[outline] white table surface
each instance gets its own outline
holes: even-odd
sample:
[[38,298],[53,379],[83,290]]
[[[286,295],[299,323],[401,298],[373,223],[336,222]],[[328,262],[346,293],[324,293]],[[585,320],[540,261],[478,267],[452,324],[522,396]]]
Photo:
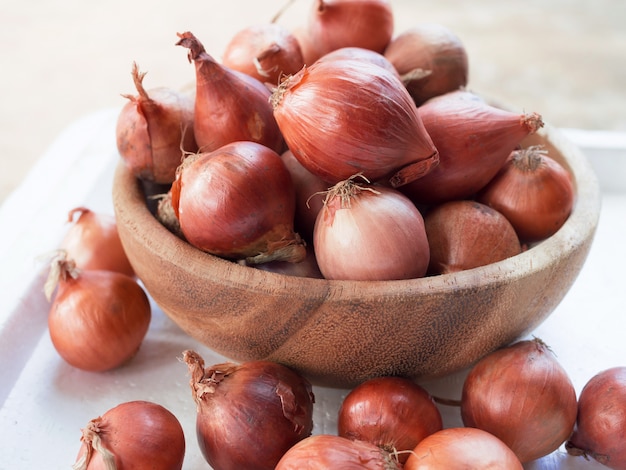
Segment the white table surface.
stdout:
[[[199,452],[195,434],[195,408],[189,389],[186,367],[178,360],[183,349],[192,348],[203,354],[208,365],[224,359],[188,337],[153,304],[153,320],[145,341],[137,356],[127,366],[105,373],[90,373],[74,369],[62,361],[51,344],[47,330],[48,303],[42,293],[43,274],[47,269],[37,258],[54,249],[67,229],[66,217],[69,210],[80,205],[112,214],[111,187],[114,167],[118,160],[114,142],[114,127],[119,109],[104,109],[79,120],[62,133],[19,188],[0,206],[0,383],[0,469],[69,469],[80,446],[80,430],[88,421],[124,401],[139,399],[155,401],[170,409],[183,424],[187,443],[185,469],[209,468]],[[623,134],[563,130],[565,134],[581,145],[597,172],[603,189],[602,211],[595,241],[585,265],[570,291],[549,318],[532,333],[551,345],[579,392],[589,378],[601,370],[618,365],[626,365],[626,288],[622,274],[626,261],[626,140]],[[336,432],[336,410],[347,391],[315,387],[316,400],[314,433]],[[568,456],[562,448],[549,456],[525,465],[525,469],[606,469],[593,461]],[[434,395],[458,399],[464,375],[463,371],[445,378],[421,383]],[[445,427],[461,425],[458,408],[441,406]]]

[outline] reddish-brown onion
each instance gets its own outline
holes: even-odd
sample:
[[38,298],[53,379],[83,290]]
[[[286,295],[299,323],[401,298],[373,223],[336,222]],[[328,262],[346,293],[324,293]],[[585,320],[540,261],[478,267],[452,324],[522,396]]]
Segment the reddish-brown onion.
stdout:
[[460,200],[447,202],[436,206],[427,212],[424,217],[425,230],[429,241],[430,253],[430,260],[428,273],[433,275],[450,273],[487,265],[521,253],[522,247],[513,227],[507,219],[496,210],[478,202],[470,200]]
[[403,187],[402,191],[416,203],[432,204],[457,199],[464,199],[472,197],[492,179],[504,164],[510,154],[526,136],[535,132],[544,125],[540,117],[537,113],[521,114],[498,108],[474,97],[471,92],[455,91],[431,99],[419,107],[419,113],[425,128],[439,152],[439,165],[419,180]]
[[140,73],[134,62],[132,74],[138,95],[123,95],[128,100],[119,114],[116,126],[116,138],[118,151],[123,160],[138,178],[162,184],[169,184],[173,182],[176,170],[185,152],[194,152],[198,150],[194,135],[194,99],[191,95],[164,87],[146,90],[143,85],[144,73]]
[[252,264],[273,261],[285,261],[298,262],[305,258],[304,242],[294,230],[295,192],[290,173],[277,153],[261,144],[245,141],[225,145],[215,151],[188,157],[181,166],[178,178],[172,188],[172,200],[184,237],[190,244],[203,251],[226,258],[243,259]]
[[321,61],[303,69],[283,82],[272,95],[274,114],[289,148],[304,167],[327,182],[334,184],[360,173],[371,181],[390,177],[391,185],[397,187],[422,177],[438,164],[438,153],[422,123],[414,103],[407,90],[393,73],[368,61],[355,59]]
[[523,464],[554,452],[569,438],[573,431],[577,412],[576,392],[568,375],[545,343],[536,338],[531,340],[524,340],[490,353],[473,366],[465,380],[462,393],[461,414],[465,426],[482,429],[496,436],[512,449]]
[[71,365],[82,370],[95,371],[104,371],[118,367],[130,360],[137,352],[147,332],[151,318],[151,308],[147,295],[134,278],[114,271],[92,270],[81,271],[77,269],[74,262],[61,250],[52,262],[49,276],[45,286],[45,293],[50,301],[56,287],[57,289],[50,310],[48,320],[49,333],[54,347],[62,358]]
[[285,453],[278,463],[275,470],[326,470],[331,469],[354,470],[398,470],[402,468],[393,455],[375,445],[368,442],[349,439],[335,435],[327,434],[317,434],[304,439],[296,444]]
[[626,470],[626,367],[618,366],[601,371],[589,380],[582,390],[579,397],[577,421],[574,433],[566,444],[567,453],[578,456],[589,456],[611,469],[616,470]]
[[574,205],[575,197],[574,187],[571,175],[562,165],[548,156],[546,150],[538,146],[533,146],[525,149],[515,150],[500,171],[477,196],[477,200],[494,208],[504,215],[511,223],[522,241],[533,242],[545,239],[557,232],[568,218]]
[[118,232],[115,217],[108,214],[95,212],[85,207],[76,207],[68,213],[68,222],[73,223],[64,236],[60,244],[59,248],[66,251],[68,258],[72,259],[78,268],[84,270],[103,270],[116,271],[131,276],[135,275],[134,270],[130,263],[122,245]]
[[273,470],[284,453],[299,441],[311,435],[313,424],[312,418],[314,398],[311,385],[304,377],[286,366],[270,361],[251,361],[240,364],[231,363],[217,364],[205,369],[204,361],[197,352],[187,350],[182,354],[191,375],[190,384],[193,398],[197,405],[197,432],[199,445],[203,455],[212,468],[223,470],[238,470],[244,468],[251,470]]
[[424,276],[429,262],[429,248],[422,216],[418,209],[401,193],[391,188],[357,183],[353,178],[339,183],[329,190],[324,201],[324,206],[318,215],[314,231],[314,248],[319,268],[326,279],[359,280],[388,280],[418,278]]
[[296,33],[302,47],[305,63],[309,65],[325,54],[340,48],[353,46],[368,49],[382,53],[392,38],[394,23],[393,12],[389,0],[313,0],[306,27]]
[[421,386],[407,378],[386,376],[368,380],[353,388],[343,400],[338,413],[338,434],[343,437],[372,443],[391,453],[398,451],[398,461],[404,464],[409,454],[405,452],[413,450],[418,443],[429,435],[442,429],[442,418],[438,408],[429,393]]
[[237,141],[250,141],[262,144],[279,153],[283,151],[283,140],[273,115],[269,99],[271,92],[263,83],[248,75],[225,67],[208,54],[200,41],[190,32],[178,33],[180,39],[176,44],[189,49],[188,59],[195,64],[196,76],[196,88],[194,114],[194,135],[200,151],[209,152],[229,143]]
[[437,23],[420,23],[404,31],[392,39],[390,43],[385,50],[384,55],[397,70],[409,92],[418,106],[429,99],[465,87],[468,81],[468,59],[466,50],[458,36],[445,26]]
[[344,47],[330,52],[321,57],[318,61],[341,60],[361,60],[368,61],[374,64],[382,67],[398,77],[401,78],[393,64],[383,55],[377,52],[359,47]]
[[323,205],[323,197],[321,194],[327,190],[329,185],[323,180],[309,171],[298,161],[290,150],[289,150],[280,155],[291,175],[295,190],[296,198],[296,204],[294,222],[295,230],[307,241],[312,242],[314,226],[317,216]]
[[285,27],[277,23],[263,23],[246,27],[235,34],[227,45],[222,57],[222,65],[254,77],[262,83],[266,83],[275,86],[280,82],[282,77],[296,73],[304,66],[304,61],[299,44],[294,34]]
[[523,470],[522,464],[512,450],[496,437],[489,433],[480,429],[464,427],[452,427],[436,432],[422,440],[413,450],[404,466],[404,470],[435,470],[468,469]]
[[76,470],[121,470],[125,469],[142,470],[178,470],[182,468],[185,452],[185,439],[182,427],[176,416],[160,404],[139,400],[122,403],[109,410],[101,416],[90,420],[82,431],[81,446],[75,463],[72,468]]

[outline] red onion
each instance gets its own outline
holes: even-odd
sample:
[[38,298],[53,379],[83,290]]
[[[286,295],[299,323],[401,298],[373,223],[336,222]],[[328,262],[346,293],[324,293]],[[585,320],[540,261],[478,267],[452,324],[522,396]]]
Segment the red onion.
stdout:
[[572,455],[578,455],[589,456],[611,469],[616,470],[626,470],[626,367],[620,366],[603,370],[590,379],[583,388],[579,396],[577,422],[574,432],[566,444],[567,452]]
[[418,109],[425,128],[439,152],[440,164],[420,180],[403,187],[402,191],[416,203],[431,204],[457,199],[470,198],[490,181],[502,167],[511,153],[525,137],[537,131],[544,124],[537,113],[522,114],[497,108],[475,98],[471,92],[457,91],[438,96],[421,105]]
[[213,152],[200,154],[185,160],[181,166],[179,176],[172,187],[172,203],[179,220],[181,230],[188,242],[200,250],[219,256],[232,259],[243,259],[252,264],[278,260],[283,261],[298,262],[305,258],[305,248],[300,236],[294,232],[295,192],[290,174],[278,154],[272,150],[258,143],[242,141],[225,145]]
[[407,378],[387,376],[371,379],[359,385],[350,391],[343,401],[338,413],[338,434],[343,437],[372,443],[391,453],[398,451],[398,461],[405,462],[408,455],[405,451],[413,450],[418,443],[429,435],[442,429],[442,417],[432,398],[424,388]]
[[360,172],[371,181],[390,177],[392,185],[397,187],[422,177],[438,162],[438,153],[422,124],[415,104],[405,88],[395,75],[384,68],[365,60],[348,59],[321,61],[305,68],[282,83],[273,94],[274,114],[289,148],[306,169],[333,185]]
[[120,404],[109,410],[101,416],[90,421],[82,431],[82,443],[75,464],[71,467],[75,470],[121,470],[125,469],[148,470],[178,470],[182,468],[185,452],[185,439],[181,424],[171,412],[161,405],[146,401],[133,401]]
[[552,352],[540,339],[521,341],[487,355],[471,369],[464,384],[461,403],[461,415],[465,426],[479,428],[496,436],[512,449],[522,463],[540,458],[558,449],[569,437],[573,431],[577,410],[576,393],[569,377]]
[[381,186],[363,185],[351,179],[339,183],[328,191],[323,208],[318,215],[314,231],[314,248],[319,268],[326,279],[361,280],[382,280],[405,279],[422,277],[426,272],[429,260],[429,248],[422,216],[410,200],[394,189]]
[[313,426],[312,416],[314,397],[310,383],[296,372],[285,366],[269,361],[252,361],[239,364],[231,363],[217,364],[205,369],[203,360],[198,353],[188,350],[183,353],[183,359],[187,363],[191,377],[190,383],[193,397],[197,405],[197,431],[200,448],[207,462],[215,469],[225,470],[245,468],[251,470],[273,470],[284,453],[295,444],[311,434]]

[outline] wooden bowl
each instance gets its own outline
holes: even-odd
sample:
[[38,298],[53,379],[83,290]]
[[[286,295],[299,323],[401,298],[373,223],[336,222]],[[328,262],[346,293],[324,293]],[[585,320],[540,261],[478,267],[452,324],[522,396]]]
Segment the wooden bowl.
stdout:
[[134,269],[155,301],[169,317],[191,336],[226,357],[239,361],[265,358],[296,368],[315,384],[336,387],[351,387],[371,377],[385,375],[400,375],[418,378],[435,378],[463,369],[488,353],[529,333],[545,319],[561,301],[581,270],[591,245],[599,217],[600,193],[595,175],[582,153],[552,128],[547,127],[524,142],[524,146],[543,144],[552,157],[565,164],[574,177],[577,193],[575,208],[564,226],[553,236],[521,254],[498,263],[462,272],[412,280],[371,282],[367,281],[333,281],[292,277],[243,266],[201,252],[172,234],[157,221],[147,207],[143,187],[121,162],[116,170],[113,192],[113,201],[121,238]]

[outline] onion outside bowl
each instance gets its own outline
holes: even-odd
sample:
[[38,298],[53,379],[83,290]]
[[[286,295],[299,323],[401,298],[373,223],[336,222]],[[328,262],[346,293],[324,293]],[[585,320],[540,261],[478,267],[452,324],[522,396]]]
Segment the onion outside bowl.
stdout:
[[520,254],[497,263],[460,272],[417,279],[393,281],[334,281],[293,277],[244,266],[201,252],[171,233],[157,221],[148,208],[143,187],[120,160],[114,177],[113,202],[120,236],[133,268],[154,300],[171,319],[189,335],[217,352],[235,361],[267,359],[279,362],[296,369],[316,385],[350,388],[374,376],[399,375],[419,379],[437,378],[464,369],[488,353],[528,334],[547,318],[564,297],[579,274],[592,244],[599,217],[601,202],[599,185],[593,170],[581,151],[554,128],[548,126],[525,140],[523,146],[544,145],[550,156],[563,164],[573,175],[576,192],[576,203],[570,217],[557,233]]

